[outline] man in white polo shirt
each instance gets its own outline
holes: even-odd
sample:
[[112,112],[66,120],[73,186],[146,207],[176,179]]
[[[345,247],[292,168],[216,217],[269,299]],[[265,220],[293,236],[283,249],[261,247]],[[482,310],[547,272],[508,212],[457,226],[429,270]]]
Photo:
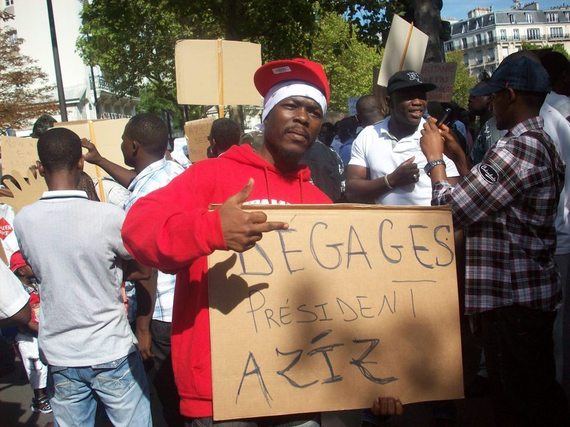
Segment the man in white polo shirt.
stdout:
[[[386,205],[418,205],[429,206],[431,202],[431,180],[423,171],[426,159],[421,150],[419,142],[425,121],[424,116],[427,110],[426,92],[437,88],[434,84],[424,82],[417,72],[409,70],[395,73],[389,80],[387,88],[391,114],[384,120],[362,130],[354,142],[347,172],[347,196],[349,201],[370,202]],[[452,161],[444,157],[448,176],[455,177],[459,175]]]

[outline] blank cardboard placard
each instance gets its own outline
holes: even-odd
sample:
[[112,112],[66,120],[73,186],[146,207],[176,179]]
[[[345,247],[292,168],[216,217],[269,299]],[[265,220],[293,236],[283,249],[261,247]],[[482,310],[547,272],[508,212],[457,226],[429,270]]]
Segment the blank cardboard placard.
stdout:
[[420,207],[405,208],[347,205],[343,206],[316,206],[259,207],[273,220],[289,222],[289,230],[267,233],[255,248],[242,254],[217,250],[208,258],[214,419],[231,419],[283,414],[367,408],[378,395],[400,397],[403,403],[461,398],[463,394],[461,348],[453,231],[450,211],[446,208]]
[[185,123],[184,129],[187,140],[189,158],[193,163],[207,158],[207,149],[210,144],[208,138],[214,120],[211,118],[207,118],[190,121]]
[[[123,119],[104,120],[88,121],[80,121],[56,123],[55,126],[69,129],[76,133],[80,138],[87,138],[94,144],[101,155],[114,163],[126,168],[121,149],[122,136],[125,126],[129,119]],[[97,178],[99,184],[97,189],[100,200],[105,201],[106,199],[102,182],[102,178],[108,174],[102,168],[86,162],[84,164],[84,171],[92,178]]]
[[[62,127],[69,129],[76,133],[81,138],[86,138],[95,144],[102,156],[121,166],[126,167],[121,149],[122,136],[125,126],[129,119],[124,119],[102,120],[91,121],[94,135],[91,135],[89,121],[81,121],[56,123],[55,126]],[[84,167],[85,172],[93,178],[98,177],[95,165],[85,162]],[[101,176],[107,175],[101,169]]]
[[397,15],[395,15],[393,19],[388,37],[378,78],[377,84],[381,86],[386,86],[390,77],[395,73],[402,70],[412,70],[418,72],[421,70],[428,42],[428,36],[410,23]]
[[2,174],[12,174],[16,171],[25,176],[29,167],[35,165],[38,159],[37,150],[37,138],[25,138],[5,136],[0,136],[0,141],[2,153]]
[[180,104],[195,105],[261,105],[261,97],[255,88],[252,77],[261,64],[261,45],[252,43],[221,40],[180,40],[176,42],[175,53],[175,59],[177,94],[177,99]]
[[452,100],[457,64],[455,63],[424,63],[422,69],[421,74],[425,82],[433,83],[437,86],[435,90],[427,92],[427,101],[433,101],[448,102]]

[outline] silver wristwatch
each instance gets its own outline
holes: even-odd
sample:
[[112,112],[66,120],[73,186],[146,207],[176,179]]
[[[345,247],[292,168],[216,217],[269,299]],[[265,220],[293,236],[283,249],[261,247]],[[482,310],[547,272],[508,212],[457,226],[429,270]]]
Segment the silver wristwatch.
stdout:
[[427,162],[424,168],[426,175],[431,176],[431,172],[433,168],[439,165],[445,165],[445,161],[442,159],[437,159],[439,160],[435,160],[429,161]]

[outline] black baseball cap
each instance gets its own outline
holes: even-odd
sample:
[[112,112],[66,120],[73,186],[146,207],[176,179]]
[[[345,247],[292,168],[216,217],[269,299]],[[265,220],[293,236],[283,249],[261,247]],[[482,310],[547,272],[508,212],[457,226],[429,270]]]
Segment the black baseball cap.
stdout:
[[424,83],[422,77],[418,72],[411,70],[403,70],[396,73],[390,77],[387,87],[387,91],[389,95],[398,90],[415,87],[423,88],[427,92],[436,89],[437,85],[430,83]]

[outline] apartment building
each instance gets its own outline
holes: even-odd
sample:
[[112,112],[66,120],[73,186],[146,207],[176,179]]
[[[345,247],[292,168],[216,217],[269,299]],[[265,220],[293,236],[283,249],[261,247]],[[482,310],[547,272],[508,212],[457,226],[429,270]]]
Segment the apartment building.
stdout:
[[492,73],[506,56],[521,49],[522,43],[530,43],[542,46],[557,44],[562,44],[570,52],[570,6],[563,5],[541,11],[538,1],[523,5],[518,1],[513,1],[513,9],[505,11],[494,11],[490,8],[477,7],[469,12],[467,19],[451,23],[451,39],[443,44],[446,52],[463,51],[463,60],[471,75],[478,75],[484,71]]
[[[76,48],[76,44],[81,24],[80,14],[85,0],[52,0],[53,10],[67,114],[69,121],[102,118],[117,118],[130,117],[136,113],[135,109],[138,102],[137,98],[119,97],[113,93],[98,67],[91,67],[84,63]],[[8,26],[15,29],[18,37],[24,40],[21,46],[21,52],[37,61],[37,65],[47,74],[50,85],[56,86],[56,78],[47,7],[46,0],[0,0],[0,7],[15,17],[7,22],[0,22],[1,26]],[[59,99],[55,88],[53,95],[54,100]],[[53,115],[59,121],[61,116]]]

